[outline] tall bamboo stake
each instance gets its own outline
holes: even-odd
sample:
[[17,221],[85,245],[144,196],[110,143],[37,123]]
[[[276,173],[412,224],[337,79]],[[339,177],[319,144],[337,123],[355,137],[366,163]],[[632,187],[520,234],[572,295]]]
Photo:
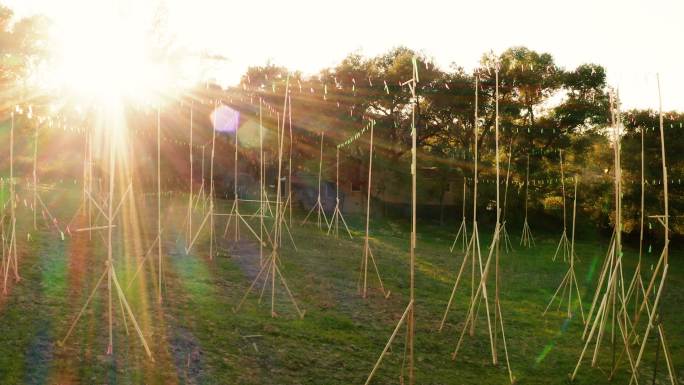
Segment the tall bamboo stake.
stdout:
[[289,226],[292,227],[292,162],[293,142],[292,119],[292,106],[291,95],[288,95],[288,101],[289,105],[288,114],[289,125],[288,123],[289,131],[289,149],[288,154],[289,158],[288,171],[288,196],[287,200],[288,204],[289,222]]
[[[414,303],[415,299],[414,282],[415,272],[414,268],[415,262],[416,230],[416,184],[417,162],[416,158],[417,148],[417,137],[415,119],[416,121],[416,107],[418,103],[418,99],[416,95],[416,85],[419,80],[418,75],[418,70],[416,56],[413,59],[413,78],[403,83],[403,85],[408,85],[410,89],[412,97],[412,122],[411,126],[412,130],[412,161],[411,165],[412,183],[412,204],[410,250],[410,284],[409,291],[410,297],[409,302],[403,314],[366,380],[365,385],[369,385],[383,358],[390,347],[401,325],[405,322],[407,327],[405,356],[404,361],[408,360],[408,385],[414,385],[415,381],[414,376],[414,344],[415,324]],[[402,363],[402,374],[400,382],[403,383],[403,370],[404,363]],[[373,122],[371,120],[371,130]]]
[[37,212],[37,193],[38,189],[37,182],[37,160],[38,138],[38,127],[36,124],[34,134],[34,142],[33,165],[33,223],[33,229],[37,230],[36,216]]
[[262,241],[259,244],[259,259],[260,265],[263,265],[263,245],[264,216],[266,213],[264,209],[264,192],[265,187],[264,176],[264,162],[263,139],[263,132],[262,109],[262,100],[263,99],[259,98],[259,142],[260,164],[260,207],[259,211],[260,229],[259,237]]
[[162,247],[161,218],[161,176],[160,172],[161,158],[160,144],[161,140],[161,126],[160,107],[157,110],[157,188],[157,212],[158,216],[157,237],[158,265],[158,302],[162,303]]
[[191,104],[190,111],[190,123],[189,146],[189,165],[190,169],[189,188],[187,215],[186,246],[189,244],[193,233],[192,228],[193,204],[193,180],[194,182],[193,174],[194,170],[193,169],[193,107]]
[[360,275],[359,277],[360,283],[359,287],[363,298],[367,298],[368,274],[368,261],[372,262],[380,287],[381,291],[386,298],[388,298],[391,292],[385,290],[377,265],[370,246],[369,239],[370,209],[371,196],[372,176],[373,153],[374,121],[371,120],[370,125],[369,163],[368,171],[367,192],[366,219],[363,257],[361,263]]

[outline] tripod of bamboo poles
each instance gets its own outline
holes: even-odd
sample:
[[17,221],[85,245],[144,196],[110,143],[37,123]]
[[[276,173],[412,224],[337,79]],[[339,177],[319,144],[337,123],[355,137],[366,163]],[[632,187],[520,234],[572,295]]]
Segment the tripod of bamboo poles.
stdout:
[[[272,229],[273,235],[267,234],[272,242],[277,242],[282,246],[282,239],[283,229],[284,229],[295,251],[298,251],[296,244],[288,223],[288,221],[282,221],[278,233],[275,232],[275,225]],[[293,139],[291,129],[291,119],[290,122],[290,146],[289,157],[290,175],[288,189],[288,199],[281,199],[281,204],[283,212],[281,217],[284,219],[289,209],[289,218],[291,221],[291,169],[292,141]],[[288,106],[292,99],[288,96],[285,100],[285,104],[282,122],[283,132],[282,138],[278,131],[278,140],[284,140],[284,132],[286,112],[288,110]],[[278,129],[279,130],[281,126],[280,115],[281,114],[277,113]],[[267,195],[265,195],[267,206],[270,211],[270,203]],[[278,179],[278,185],[282,184],[282,179]],[[281,185],[281,197],[284,196]]]
[[575,259],[574,246],[576,223],[577,193],[578,178],[575,174],[574,181],[574,193],[572,219],[571,248],[569,266],[568,270],[557,289],[554,293],[542,315],[545,315],[561,290],[562,292],[558,299],[558,309],[560,309],[567,291],[567,318],[571,320],[573,303],[572,299],[573,293],[573,285],[576,292],[578,304],[583,324],[586,322],[583,309],[579,287],[576,277],[574,266]]
[[[280,269],[281,237],[282,229],[286,225],[285,214],[285,205],[282,198],[283,197],[281,178],[282,178],[283,148],[285,125],[285,119],[282,119],[282,125],[278,118],[278,166],[276,194],[276,207],[274,221],[273,225],[272,250],[270,254],[263,262],[259,271],[244,294],[237,306],[232,311],[238,312],[251,292],[255,289],[259,281],[263,280],[258,302],[260,304],[267,286],[270,286],[271,302],[271,317],[274,318],[278,316],[275,310],[276,280],[276,276],[284,288],[289,299],[300,318],[304,318],[305,312],[300,309]],[[289,75],[286,82],[283,111],[284,115],[288,107],[289,83]]]
[[[206,215],[206,211],[207,197],[205,185],[205,157],[206,143],[201,146],[202,151],[201,166],[201,180],[200,187],[195,197],[191,197],[195,202],[191,204],[192,208],[192,211],[196,211],[201,201],[202,205],[203,215]],[[192,240],[192,236],[193,232],[189,230],[189,240],[188,245]],[[191,178],[191,184],[193,181]],[[192,154],[192,148],[191,150]]]
[[[495,141],[496,191],[496,224],[488,255],[483,268],[479,284],[473,300],[470,304],[464,325],[455,349],[452,355],[452,360],[456,359],[466,331],[469,325],[474,323],[476,318],[476,305],[484,298],[492,358],[493,365],[498,365],[498,333],[500,329],[505,359],[510,382],[514,384],[514,379],[510,364],[505,333],[504,324],[500,301],[500,284],[501,276],[499,260],[501,244],[501,219],[500,190],[499,139],[499,62],[494,65],[495,79]],[[487,283],[493,256],[494,258],[494,276],[495,286],[494,309],[494,321],[492,326],[487,295]]]
[[[162,292],[162,237],[161,214],[161,175],[160,171],[161,167],[161,111],[157,107],[157,192],[157,235],[142,258],[138,263],[134,274],[131,278],[126,288],[128,290],[142,269],[145,263],[150,256],[153,249],[156,245],[157,253],[157,298],[159,303],[162,303],[163,299]],[[189,216],[186,220],[190,220]]]
[[527,155],[526,179],[525,186],[525,215],[520,244],[521,246],[529,248],[535,245],[535,242],[528,221],[528,215],[529,193],[529,152]]
[[[214,196],[215,192],[213,174],[214,176],[214,163],[215,151],[216,131],[216,127],[212,127],[211,153],[210,162],[210,175],[208,201],[209,199],[209,211],[205,214],[203,219],[192,237],[190,242],[185,250],[187,255],[189,254],[193,246],[207,223],[208,223],[210,236],[209,243],[209,258],[213,260],[214,252],[214,241],[215,243],[214,234]],[[202,183],[200,191],[203,191],[205,183],[204,180],[204,144],[202,147],[203,158],[202,167]],[[198,193],[198,201],[199,199],[200,193]]]
[[[259,207],[253,216],[260,218],[260,237],[263,241],[263,232],[265,228],[263,220],[266,216],[274,217],[266,187],[265,172],[265,153],[263,149],[263,128],[262,105],[262,99],[259,97],[259,140],[260,162],[260,203]],[[267,230],[266,235],[270,237]]]
[[560,163],[561,183],[562,200],[563,218],[563,231],[556,250],[552,259],[554,261],[555,261],[560,252],[563,258],[563,262],[567,262],[569,258],[570,248],[570,244],[567,235],[566,203],[565,183],[564,170],[563,159],[563,155],[562,150],[559,150]]
[[[7,294],[7,284],[11,271],[14,276],[15,282],[18,282],[21,278],[18,272],[18,256],[16,242],[16,205],[15,186],[13,170],[14,158],[14,111],[11,114],[10,141],[10,164],[9,187],[9,199],[8,201],[10,209],[9,222],[9,235],[2,234],[3,238],[3,263],[2,267],[4,271],[3,288],[3,294]],[[2,222],[4,228],[4,217]]]
[[506,228],[506,217],[507,199],[510,176],[511,165],[512,155],[512,150],[513,138],[511,138],[509,143],[508,160],[507,170],[505,184],[504,197],[502,217],[501,228],[501,237],[504,245],[504,249],[506,253],[514,251],[513,245],[510,239],[510,237]]
[[334,223],[334,231],[335,237],[339,237],[339,221],[341,220],[350,238],[353,239],[351,233],[340,209],[339,186],[339,145],[336,148],[336,204],[332,215],[330,221],[328,228],[327,234],[329,235],[333,228]]
[[116,133],[115,128],[106,128],[108,136],[108,165],[109,181],[107,203],[107,214],[99,207],[90,195],[89,196],[108,224],[97,229],[107,229],[107,257],[104,270],[86,301],[72,322],[64,338],[58,344],[63,347],[76,325],[94,297],[106,275],[108,298],[107,304],[108,324],[108,341],[107,354],[111,355],[113,351],[113,309],[112,300],[113,294],[117,295],[125,327],[128,333],[126,316],[128,316],[150,360],[155,361],[146,340],[129,304],[117,277],[113,259],[113,235],[114,221],[128,193],[130,186],[122,196],[118,205],[114,209],[114,198],[116,165],[118,153],[116,142],[113,137]]
[[[643,298],[632,322],[632,329],[627,338],[628,341],[636,340],[635,344],[640,347],[635,361],[631,368],[633,373],[637,374],[632,376],[630,383],[638,383],[638,371],[643,358],[650,333],[653,329],[657,329],[657,344],[662,350],[671,384],[677,384],[676,372],[673,365],[672,358],[666,336],[662,316],[660,312],[660,302],[669,267],[669,202],[664,130],[659,76],[657,75],[659,102],[659,123],[661,142],[661,157],[663,177],[664,209],[664,214],[651,216],[659,221],[664,228],[664,247],[645,291],[641,291]],[[611,378],[616,372],[624,355],[630,358],[629,346],[625,346],[612,367]],[[648,318],[646,328],[643,332],[643,338],[639,344],[640,333],[636,330],[644,310]],[[658,363],[660,350],[656,347],[653,379],[657,376]],[[627,298],[623,303],[623,309],[626,313],[626,303],[629,297],[623,296]]]
[[[482,259],[477,222],[478,164],[478,139],[479,121],[478,112],[479,90],[479,74],[475,73],[474,79],[475,101],[473,132],[473,147],[474,161],[473,168],[474,172],[473,177],[473,223],[471,237],[467,244],[463,259],[459,269],[443,316],[439,328],[439,332],[443,329],[450,309],[454,299],[462,276],[469,261],[471,268],[471,291],[469,304],[472,304],[475,299],[476,281],[476,268],[481,277],[483,272],[482,267]],[[475,327],[475,323],[470,323],[470,336],[474,335]],[[485,300],[488,310],[488,300],[485,295]]]
[[366,220],[366,228],[364,240],[364,249],[359,272],[358,288],[363,298],[367,298],[368,278],[368,273],[369,259],[372,264],[377,276],[381,291],[385,298],[389,297],[391,291],[386,291],[383,284],[370,244],[369,230],[370,218],[370,205],[371,197],[372,175],[374,124],[375,124],[372,119],[369,124],[370,128],[369,161],[367,191]]
[[38,125],[35,125],[34,132],[33,164],[32,177],[33,178],[32,185],[32,195],[33,225],[33,229],[37,231],[37,214],[39,205],[40,205],[43,218],[48,228],[54,227],[54,228],[59,234],[63,241],[65,238],[64,232],[59,224],[59,222],[56,217],[54,217],[42,199],[40,195],[38,186],[37,169],[38,139]]
[[92,133],[93,129],[88,129],[84,136],[83,175],[82,180],[83,185],[81,201],[78,208],[72,218],[66,226],[66,230],[71,236],[71,226],[80,215],[85,214],[88,219],[88,225],[86,229],[80,229],[75,231],[88,231],[89,240],[92,240],[92,226],[93,221],[92,214],[92,202],[90,198],[93,194],[92,171]]
[[591,363],[592,367],[596,366],[606,330],[606,325],[609,323],[611,359],[611,369],[615,367],[617,360],[617,344],[621,342],[627,354],[631,372],[631,378],[638,383],[638,378],[635,362],[628,338],[629,319],[625,305],[625,289],[623,276],[621,232],[622,220],[622,183],[621,160],[621,121],[618,102],[611,92],[610,97],[611,121],[613,127],[614,151],[614,166],[615,228],[610,247],[600,275],[598,284],[587,319],[582,337],[585,343],[576,366],[571,376],[574,380],[590,343],[595,340],[595,345]]
[[467,228],[465,211],[466,209],[466,180],[464,175],[463,188],[462,211],[462,220],[450,249],[450,252],[452,252],[457,243],[460,238],[461,240],[462,248],[462,252],[466,252],[467,242]]
[[321,196],[321,187],[322,167],[323,149],[324,131],[321,131],[320,148],[319,166],[318,181],[318,191],[317,200],[313,207],[312,207],[303,221],[302,225],[306,223],[311,214],[315,211],[317,212],[317,223],[319,230],[322,229],[322,223],[321,219],[324,219],[326,227],[329,227],[329,223],[324,209],[322,205]]
[[261,238],[255,231],[240,212],[239,208],[238,179],[238,160],[239,140],[238,136],[239,132],[239,128],[237,124],[235,128],[234,155],[234,181],[233,185],[234,189],[234,197],[232,206],[230,211],[228,214],[228,219],[224,231],[223,238],[227,236],[228,231],[233,219],[234,219],[234,241],[238,242],[240,238],[240,224],[242,223],[257,239],[260,244],[261,242]]
[[194,121],[193,116],[193,107],[191,104],[190,111],[189,138],[189,169],[190,173],[189,178],[189,190],[187,211],[186,218],[186,236],[185,243],[186,247],[190,244],[193,232],[193,207],[194,195],[193,191],[194,177],[194,167],[193,144],[193,125]]
[[414,56],[412,60],[413,68],[413,78],[403,83],[403,85],[408,85],[410,89],[412,98],[412,113],[411,130],[412,144],[411,165],[412,187],[412,209],[411,222],[409,274],[410,278],[409,295],[409,302],[389,339],[366,380],[365,385],[369,384],[380,365],[384,356],[390,348],[401,326],[406,323],[406,343],[402,365],[400,381],[403,385],[403,374],[405,366],[408,366],[408,385],[414,385],[415,381],[414,376],[414,351],[415,317],[414,310],[415,296],[414,283],[415,261],[416,233],[416,187],[417,160],[416,156],[417,150],[416,106],[419,102],[416,93],[416,85],[419,80],[418,73],[417,58]]
[[635,272],[628,288],[626,296],[628,303],[633,297],[635,306],[634,307],[635,314],[634,315],[636,318],[640,294],[646,291],[644,285],[641,269],[642,265],[643,250],[644,228],[645,204],[644,154],[644,129],[640,128],[641,142],[641,154],[640,165],[641,169],[640,182],[640,222],[639,249],[638,261]]
[[[660,312],[662,293],[666,280],[669,267],[669,209],[668,176],[666,161],[665,142],[660,81],[659,75],[657,75],[657,80],[659,100],[659,128],[661,140],[661,157],[663,178],[664,212],[663,216],[657,216],[658,221],[663,225],[664,231],[664,246],[658,264],[662,266],[662,270],[655,268],[647,289],[643,296],[642,304],[634,321],[635,326],[644,308],[646,308],[649,317],[646,329],[643,337],[635,364],[635,370],[638,370],[647,344],[650,333],[654,327],[658,330],[657,341],[662,348],[671,384],[675,384],[678,382],[673,364],[668,342],[665,334],[662,316]],[[660,273],[660,284],[657,292],[653,291],[655,295],[650,313],[648,304],[649,298],[653,289],[656,278]],[[654,369],[654,379],[656,374],[658,357],[656,354],[656,363]]]

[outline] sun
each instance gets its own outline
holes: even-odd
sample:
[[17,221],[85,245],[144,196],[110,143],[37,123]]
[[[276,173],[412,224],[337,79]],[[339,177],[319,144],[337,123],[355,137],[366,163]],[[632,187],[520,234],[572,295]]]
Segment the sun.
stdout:
[[51,32],[51,39],[53,43],[52,65],[47,76],[46,85],[61,91],[83,103],[107,104],[129,102],[156,104],[164,95],[177,87],[178,74],[174,73],[173,67],[163,53],[155,47],[149,25],[134,17],[130,17],[114,12],[92,12],[86,16],[75,12],[73,17],[56,24]]

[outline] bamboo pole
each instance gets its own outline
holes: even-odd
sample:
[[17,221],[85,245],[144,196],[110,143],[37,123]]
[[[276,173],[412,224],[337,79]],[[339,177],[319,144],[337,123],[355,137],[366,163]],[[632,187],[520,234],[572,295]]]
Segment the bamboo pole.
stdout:
[[37,212],[37,193],[38,189],[37,182],[37,161],[38,139],[38,127],[36,124],[34,134],[34,141],[33,164],[33,222],[33,229],[37,230],[36,216]]
[[368,181],[367,182],[367,196],[365,228],[364,249],[362,261],[361,265],[360,278],[362,280],[361,291],[362,298],[367,298],[368,274],[368,263],[370,259],[375,269],[381,291],[386,298],[388,298],[391,292],[385,290],[382,280],[371,250],[369,233],[370,217],[371,188],[372,184],[373,149],[374,129],[374,121],[369,122],[370,130],[369,153]]
[[[414,268],[415,264],[416,228],[416,182],[417,164],[416,155],[417,151],[416,116],[416,107],[418,103],[418,99],[416,95],[416,85],[419,80],[418,76],[417,59],[413,57],[413,76],[411,80],[402,83],[409,86],[412,97],[412,118],[411,129],[412,153],[411,157],[412,193],[412,207],[411,224],[409,273],[410,277],[409,290],[410,300],[403,314],[366,380],[365,385],[369,385],[384,356],[390,347],[401,325],[405,322],[407,327],[405,354],[404,360],[408,360],[408,385],[414,385],[415,381],[414,374],[414,357],[415,309],[414,305],[415,297],[415,272]],[[403,363],[402,365],[402,374],[399,381],[403,384]],[[371,132],[373,125],[373,121],[371,121]]]
[[194,180],[193,171],[194,173],[193,166],[193,113],[193,107],[191,104],[190,111],[190,124],[189,147],[189,164],[190,168],[189,189],[187,216],[188,225],[186,233],[186,248],[189,243],[191,239],[193,233],[192,229],[193,205],[193,184]]
[[161,303],[163,299],[162,294],[162,244],[161,221],[161,176],[160,172],[161,164],[161,151],[160,147],[161,139],[161,123],[160,108],[157,108],[157,210],[158,217],[157,230],[157,241],[158,263],[158,289],[157,293],[158,297],[158,302]]
[[289,203],[288,207],[289,213],[289,224],[292,228],[292,162],[293,142],[292,119],[292,106],[291,95],[288,95],[289,111],[288,109],[289,131],[289,149],[288,153],[289,157],[288,174],[288,195],[287,202]]
[[259,244],[259,259],[260,265],[263,265],[263,244],[264,246],[263,238],[264,220],[264,216],[266,213],[264,209],[264,191],[265,187],[264,180],[264,162],[263,139],[263,132],[262,109],[262,100],[263,99],[259,98],[259,142],[260,164],[260,213],[259,217],[260,223],[260,230],[259,237],[262,241]]

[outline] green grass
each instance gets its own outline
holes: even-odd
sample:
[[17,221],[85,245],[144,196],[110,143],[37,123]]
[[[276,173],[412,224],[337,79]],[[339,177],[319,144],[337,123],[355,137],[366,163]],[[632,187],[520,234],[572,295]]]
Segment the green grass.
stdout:
[[[270,291],[257,303],[260,284],[238,313],[233,312],[258,268],[258,246],[241,244],[241,250],[252,249],[250,256],[231,255],[231,241],[220,239],[217,257],[208,260],[207,232],[202,233],[190,255],[185,255],[182,228],[185,199],[173,200],[164,217],[164,303],[156,301],[156,249],[127,296],[154,354],[155,362],[148,360],[129,322],[127,336],[116,296],[114,300],[114,355],[107,355],[107,290],[103,285],[64,347],[57,345],[102,272],[106,249],[96,234],[90,243],[84,233],[64,241],[40,221],[40,231],[31,231],[30,211],[22,209],[18,232],[22,278],[0,302],[0,384],[21,384],[362,384],[408,302],[408,223],[373,219],[371,226],[373,251],[386,288],[393,294],[384,300],[371,270],[369,298],[362,299],[357,292],[358,272],[363,244],[362,217],[348,217],[355,239],[327,237],[313,225],[300,226],[296,218],[293,232],[298,252],[284,239],[280,266],[299,305],[307,312],[300,321],[280,286],[276,286],[276,318],[270,318]],[[530,250],[518,247],[520,226],[509,228],[516,251],[501,256],[501,303],[512,370],[519,384],[566,384],[582,349],[580,318],[566,320],[564,310],[541,314],[568,267],[564,263],[550,261],[561,232],[543,229],[530,219],[538,245]],[[481,308],[474,337],[467,336],[456,361],[450,358],[460,333],[470,292],[470,275],[463,281],[443,332],[437,331],[463,253],[448,253],[456,225],[442,226],[420,224],[416,266],[416,384],[507,384],[503,350],[499,349],[499,365],[492,366],[485,314]],[[662,312],[679,378],[684,375],[684,336],[681,286],[683,282],[681,251],[673,252]],[[587,311],[608,241],[587,230],[578,235],[576,249],[580,260],[576,269]],[[152,223],[136,237],[115,245],[117,274],[126,288],[141,257],[155,237],[156,216],[144,212],[145,202],[139,202],[139,216]],[[404,345],[403,329],[373,380],[377,384],[399,383]],[[605,371],[610,365],[610,344],[606,342],[599,359],[600,369],[590,367],[588,361],[581,367],[576,384],[609,383]],[[642,368],[643,382],[651,379],[656,341],[652,340]],[[481,224],[480,231],[483,256],[491,239],[492,225]],[[625,277],[630,279],[636,259],[634,250],[626,249]],[[61,218],[70,218],[75,206],[63,204],[52,213]],[[625,363],[612,383],[628,383]],[[658,371],[659,384],[667,381],[662,359]],[[644,261],[648,272],[657,255],[655,251]],[[224,219],[217,219],[217,233],[223,235]],[[229,211],[229,202],[220,202],[220,212]],[[490,282],[490,304],[493,297],[493,281]],[[245,229],[242,238],[250,239]],[[27,242],[26,231],[33,233]]]

